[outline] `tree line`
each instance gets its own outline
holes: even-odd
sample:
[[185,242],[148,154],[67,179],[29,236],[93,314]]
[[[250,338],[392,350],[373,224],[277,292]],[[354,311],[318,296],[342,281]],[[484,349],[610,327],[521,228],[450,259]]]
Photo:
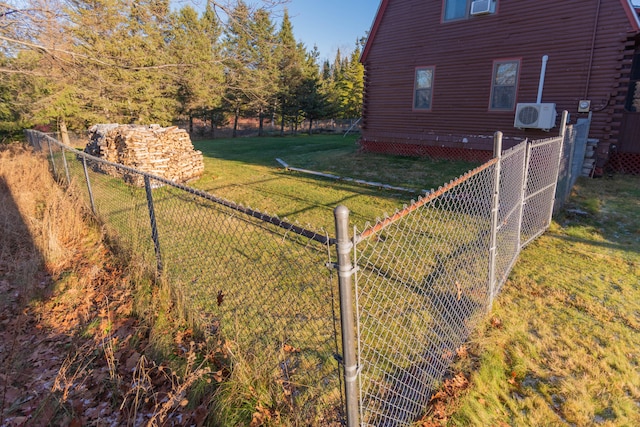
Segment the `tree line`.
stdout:
[[188,5],[172,11],[168,0],[15,0],[15,4],[0,2],[0,132],[5,136],[36,125],[54,126],[65,135],[67,129],[81,131],[96,123],[169,124],[187,120],[192,127],[195,119],[211,125],[211,129],[228,123],[233,125],[235,135],[239,118],[256,118],[262,134],[265,120],[277,123],[282,134],[288,126],[296,130],[306,119],[310,131],[314,121],[327,118],[355,118],[360,116],[364,70],[358,59],[365,39],[356,41],[353,51],[344,56],[339,51],[333,61],[320,61],[317,47],[309,49],[295,39],[293,28],[286,8],[278,24],[273,13],[282,1],[263,1],[256,6],[240,0],[225,4],[209,0],[201,13]]

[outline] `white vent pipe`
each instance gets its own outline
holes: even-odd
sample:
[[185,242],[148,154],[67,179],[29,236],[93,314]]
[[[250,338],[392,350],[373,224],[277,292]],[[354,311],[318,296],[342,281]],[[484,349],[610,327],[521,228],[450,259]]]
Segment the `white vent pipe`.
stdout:
[[537,104],[541,103],[544,84],[548,59],[548,55],[544,55],[542,58],[542,64],[539,83],[537,98]]

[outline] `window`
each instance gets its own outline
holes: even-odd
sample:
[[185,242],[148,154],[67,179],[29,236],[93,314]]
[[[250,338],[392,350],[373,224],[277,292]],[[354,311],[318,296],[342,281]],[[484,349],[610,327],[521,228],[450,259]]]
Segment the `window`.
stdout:
[[520,60],[512,60],[508,61],[494,61],[490,108],[492,110],[513,110],[515,106],[517,85],[518,81],[519,66]]
[[422,67],[416,69],[415,75],[414,92],[414,109],[419,110],[431,110],[432,95],[434,68],[432,67]]
[[444,0],[444,21],[448,21],[452,20],[463,19],[468,16],[469,6],[470,0]]
[[474,10],[481,11],[480,15],[486,13],[488,8],[488,13],[495,13],[497,0],[443,0],[444,4],[443,9],[443,21],[450,21],[466,19],[471,15],[472,8],[472,4],[476,3]]

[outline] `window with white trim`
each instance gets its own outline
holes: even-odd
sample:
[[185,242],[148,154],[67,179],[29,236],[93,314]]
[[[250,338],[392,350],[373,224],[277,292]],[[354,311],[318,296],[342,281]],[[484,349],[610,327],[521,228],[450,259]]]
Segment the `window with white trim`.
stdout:
[[502,60],[494,62],[492,82],[491,93],[490,110],[502,110],[509,111],[515,109],[520,60]]
[[413,108],[416,110],[430,110],[432,102],[432,94],[434,75],[434,67],[420,67],[415,69],[414,92]]

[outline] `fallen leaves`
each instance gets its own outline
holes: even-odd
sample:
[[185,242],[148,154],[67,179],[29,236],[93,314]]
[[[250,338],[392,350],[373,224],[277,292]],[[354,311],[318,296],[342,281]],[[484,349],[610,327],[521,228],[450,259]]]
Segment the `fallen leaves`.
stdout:
[[432,395],[429,404],[429,408],[427,414],[419,423],[419,427],[432,427],[445,425],[451,412],[461,393],[469,387],[469,382],[466,376],[462,373],[457,373],[452,377],[445,379],[442,385],[438,391]]
[[273,421],[278,425],[280,421],[280,413],[277,411],[266,407],[261,404],[258,404],[252,418],[250,425],[250,427],[260,427],[264,425],[269,421]]
[[[17,295],[11,304],[1,304],[0,321],[0,426],[36,425],[55,425],[77,426],[90,425],[146,425],[162,417],[164,425],[203,425],[208,413],[206,403],[192,402],[186,397],[186,390],[199,378],[221,382],[228,373],[222,369],[214,373],[195,365],[186,377],[179,376],[166,366],[146,359],[144,353],[149,344],[149,329],[132,316],[132,294],[127,277],[109,261],[111,255],[98,243],[85,258],[74,256],[75,263],[64,276],[65,284],[54,286],[59,277],[41,273],[33,283],[37,293],[46,296],[26,305],[33,292],[0,275],[0,295]],[[187,328],[176,335],[174,344],[179,358],[193,353],[193,331]],[[207,354],[207,363],[215,363],[217,357]],[[90,264],[87,259],[101,260],[96,264]]]
[[217,294],[217,305],[220,306],[221,306],[224,301],[224,297],[227,295],[221,290],[219,290]]
[[490,323],[493,328],[500,329],[503,327],[501,319],[496,316],[493,316],[490,321]]
[[300,353],[300,349],[298,348],[296,348],[290,345],[285,343],[283,346],[283,350],[287,353]]

